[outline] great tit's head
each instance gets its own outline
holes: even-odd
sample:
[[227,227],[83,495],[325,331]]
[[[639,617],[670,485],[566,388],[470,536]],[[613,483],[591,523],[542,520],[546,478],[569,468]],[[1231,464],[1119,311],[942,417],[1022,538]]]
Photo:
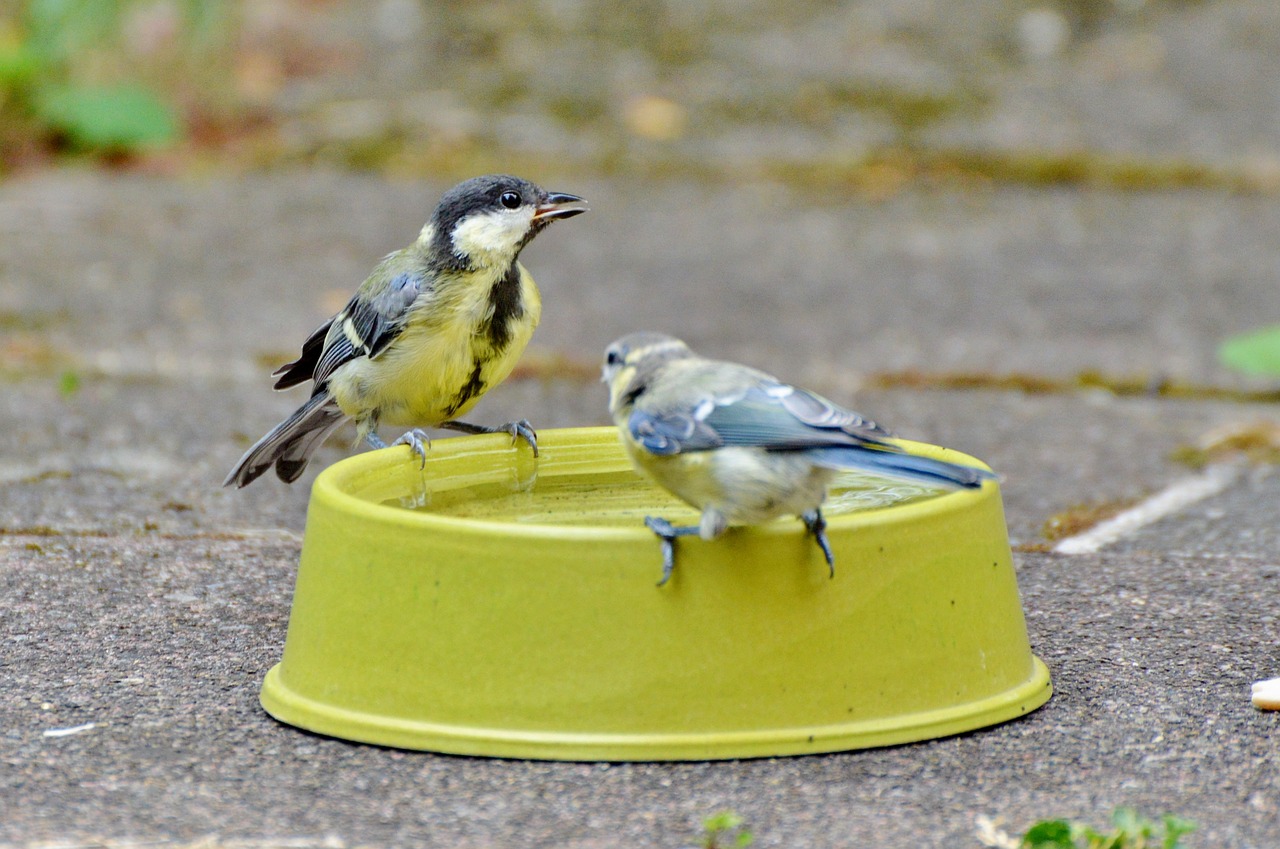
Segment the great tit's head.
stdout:
[[552,221],[577,215],[588,210],[584,200],[576,195],[547,191],[529,181],[509,175],[488,175],[465,180],[445,193],[427,227],[433,248],[452,263],[467,268],[475,268],[512,263],[526,244]]
[[670,361],[695,356],[683,341],[665,334],[641,330],[617,339],[606,348],[602,370],[602,381],[608,385],[610,393],[610,410],[615,411],[632,403],[645,388],[656,371]]

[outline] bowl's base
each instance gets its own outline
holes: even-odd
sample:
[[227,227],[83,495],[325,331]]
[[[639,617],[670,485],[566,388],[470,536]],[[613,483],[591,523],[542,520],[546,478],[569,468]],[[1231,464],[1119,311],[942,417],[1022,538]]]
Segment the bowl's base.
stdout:
[[289,690],[282,680],[280,663],[267,673],[260,696],[262,707],[277,720],[316,733],[364,743],[458,755],[574,761],[671,761],[732,759],[828,753],[917,742],[975,730],[1021,717],[1044,704],[1052,694],[1049,671],[1039,658],[1034,657],[1030,676],[1021,685],[984,700],[924,712],[832,725],[721,733],[617,734],[568,733],[479,728],[394,718],[334,707]]

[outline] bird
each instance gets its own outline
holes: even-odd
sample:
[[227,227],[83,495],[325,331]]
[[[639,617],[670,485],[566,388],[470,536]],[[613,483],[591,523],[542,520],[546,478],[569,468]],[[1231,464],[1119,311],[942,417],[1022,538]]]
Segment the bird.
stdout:
[[537,434],[526,419],[493,428],[460,420],[488,390],[509,376],[539,322],[542,301],[532,277],[517,259],[522,249],[550,223],[588,211],[583,197],[549,190],[512,175],[488,175],[471,178],[446,191],[412,245],[384,256],[344,307],[307,337],[297,359],[272,372],[280,391],[312,381],[308,400],[248,449],[229,473],[223,485],[246,486],[273,466],[279,479],[290,484],[302,474],[314,450],[346,419],[355,422],[357,438],[373,448],[387,447],[376,431],[382,423],[412,428],[391,444],[407,444],[424,464],[430,440],[422,427],[440,427],[468,433],[507,432],[526,441],[537,456]]
[[769,374],[738,363],[708,359],[695,354],[682,340],[662,333],[643,331],[625,335],[606,348],[601,378],[609,388],[609,410],[630,461],[638,471],[701,512],[699,524],[679,527],[660,517],[646,516],[645,524],[662,542],[663,572],[658,587],[669,581],[675,566],[675,539],[695,535],[711,541],[731,527],[759,524],[784,515],[798,515],[820,549],[834,578],[834,559],[821,509],[828,487],[839,470],[855,470],[949,488],[976,488],[996,476],[990,470],[911,454],[887,429],[810,391],[783,382]]

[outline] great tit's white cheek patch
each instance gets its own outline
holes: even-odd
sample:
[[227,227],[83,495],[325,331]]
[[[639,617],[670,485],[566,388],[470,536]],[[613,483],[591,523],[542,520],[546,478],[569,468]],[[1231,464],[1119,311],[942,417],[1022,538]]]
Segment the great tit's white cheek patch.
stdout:
[[533,208],[522,208],[515,210],[490,212],[471,216],[463,220],[455,227],[452,238],[454,249],[459,254],[481,263],[509,261],[523,240],[532,225]]

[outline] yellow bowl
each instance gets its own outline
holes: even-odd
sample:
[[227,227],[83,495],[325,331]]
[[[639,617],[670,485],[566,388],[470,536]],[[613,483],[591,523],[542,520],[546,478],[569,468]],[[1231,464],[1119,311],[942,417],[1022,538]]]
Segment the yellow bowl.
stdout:
[[[928,739],[982,727],[1026,714],[1051,696],[1048,670],[1029,648],[997,483],[877,509],[841,512],[851,491],[836,491],[826,511],[837,566],[834,579],[801,522],[788,518],[713,540],[680,539],[675,574],[662,588],[660,543],[641,523],[652,512],[681,523],[696,518],[691,511],[632,472],[612,427],[542,431],[534,485],[531,452],[502,435],[437,440],[423,469],[405,446],[350,457],[326,469],[314,483],[283,660],[267,673],[260,700],[271,716],[310,731],[363,742],[459,754],[571,760],[674,760],[736,758],[836,751]],[[919,444],[919,453],[971,462],[971,457]]]

